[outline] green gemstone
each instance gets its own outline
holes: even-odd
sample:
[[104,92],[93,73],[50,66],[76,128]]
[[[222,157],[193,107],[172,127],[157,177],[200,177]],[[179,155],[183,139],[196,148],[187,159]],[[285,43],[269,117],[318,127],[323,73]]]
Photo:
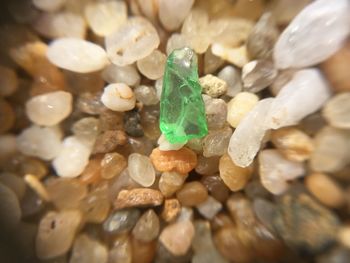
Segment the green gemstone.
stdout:
[[185,48],[174,50],[168,57],[164,74],[161,100],[160,105],[160,129],[170,143],[183,143],[192,138],[200,138],[204,136],[208,133],[204,103],[201,94],[201,87],[198,80],[198,73],[197,58],[195,52],[186,46]]

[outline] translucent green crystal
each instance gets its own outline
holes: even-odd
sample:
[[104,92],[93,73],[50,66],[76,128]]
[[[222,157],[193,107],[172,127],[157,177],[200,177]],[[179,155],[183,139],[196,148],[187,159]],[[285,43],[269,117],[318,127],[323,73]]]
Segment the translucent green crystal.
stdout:
[[204,103],[201,94],[201,87],[198,80],[198,73],[197,58],[195,52],[186,46],[185,48],[174,50],[168,57],[164,74],[161,100],[160,107],[160,129],[170,143],[183,143],[192,138],[200,138],[206,135],[208,131],[206,120],[205,109]]

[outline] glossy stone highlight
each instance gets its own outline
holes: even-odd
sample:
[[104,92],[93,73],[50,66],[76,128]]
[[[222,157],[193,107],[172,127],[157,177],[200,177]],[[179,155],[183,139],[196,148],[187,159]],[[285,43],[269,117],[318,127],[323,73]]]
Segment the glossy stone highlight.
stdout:
[[163,81],[163,89],[161,98],[160,113],[160,129],[170,143],[181,143],[193,138],[200,138],[206,135],[208,131],[206,120],[204,103],[201,94],[201,87],[198,80],[197,63],[197,58],[193,50],[185,46],[184,48],[175,50],[170,54],[167,60]]

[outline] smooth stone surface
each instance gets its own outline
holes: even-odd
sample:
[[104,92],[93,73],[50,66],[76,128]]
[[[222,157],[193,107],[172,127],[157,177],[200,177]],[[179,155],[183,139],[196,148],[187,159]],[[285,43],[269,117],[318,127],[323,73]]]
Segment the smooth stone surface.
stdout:
[[177,191],[181,188],[187,177],[187,175],[180,174],[176,172],[163,172],[159,180],[159,186],[158,184],[159,189],[165,197],[169,197],[171,196]]
[[69,263],[78,263],[82,262],[91,263],[107,263],[108,257],[108,251],[106,246],[97,240],[94,239],[85,234],[80,234],[76,239],[73,246],[72,252]]
[[35,96],[28,100],[26,104],[26,111],[27,115],[31,121],[38,125],[48,126],[52,126],[58,124],[63,120],[71,114],[72,108],[72,104],[73,98],[71,93],[63,91],[58,91],[56,92],[46,93],[42,95]]
[[139,84],[140,80],[140,75],[134,65],[119,66],[112,64],[111,64],[106,67],[102,71],[101,75],[104,80],[109,83],[123,83],[130,86],[136,86]]
[[238,71],[235,67],[229,65],[224,67],[224,68],[220,70],[217,76],[221,79],[224,80],[227,84],[227,90],[226,95],[233,97],[238,93],[242,91],[242,88],[241,77]]
[[140,72],[149,79],[154,80],[161,78],[163,76],[166,60],[166,55],[162,53],[162,52],[158,50],[155,50],[147,56],[137,61],[137,67]]
[[123,209],[125,210],[120,210],[113,213],[107,218],[103,224],[103,230],[109,234],[118,234],[130,231],[135,225],[141,214],[139,210],[137,209]]
[[0,196],[2,201],[0,205],[0,207],[2,215],[0,219],[1,226],[3,230],[11,230],[15,228],[20,221],[22,213],[21,214],[21,209],[18,198],[13,190],[7,186],[2,183],[0,183]]
[[222,99],[216,99],[204,94],[202,96],[205,106],[206,118],[209,131],[210,130],[214,130],[222,128],[225,124],[226,122],[227,110],[227,106],[226,102]]
[[80,73],[87,73],[100,70],[106,66],[108,62],[107,54],[104,49],[97,45],[91,42],[74,38],[61,38],[50,43],[49,48],[48,46],[47,56],[51,63],[61,68]]
[[182,188],[175,194],[177,198],[183,206],[195,206],[204,202],[208,197],[208,192],[205,186],[201,183],[197,181],[192,181],[194,182],[189,182],[184,184]]
[[343,43],[350,31],[348,25],[350,21],[348,14],[350,10],[350,3],[346,0],[339,0],[332,3],[326,0],[317,0],[307,6],[299,13],[282,33],[276,43],[274,50],[274,60],[277,67],[281,69],[288,68],[299,68],[311,66],[319,63],[325,60],[341,48]]
[[158,217],[156,213],[151,209],[150,209],[145,212],[142,215],[137,222],[135,226],[132,231],[133,236],[137,239],[143,242],[149,242],[153,240],[158,236],[160,229],[160,222]]
[[203,100],[201,94],[201,87],[198,81],[197,57],[193,50],[189,48],[174,50],[168,57],[165,71],[163,79],[163,88],[160,106],[160,129],[170,143],[182,143],[193,138],[200,138],[207,134],[208,130],[205,118],[205,110]]
[[203,148],[203,156],[206,157],[220,156],[226,153],[232,132],[231,128],[229,127],[225,127],[225,128],[212,131],[211,130],[207,136],[203,138],[202,142]]
[[114,111],[120,111],[122,112],[130,110],[134,108],[135,107],[136,99],[134,94],[130,87],[123,83],[113,83],[115,84],[110,84],[105,87],[102,95],[101,98],[102,103],[108,108]]
[[114,177],[119,176],[122,171],[126,168],[127,164],[127,161],[124,156],[118,153],[106,153],[104,157],[101,162],[101,177],[105,179],[110,179]]
[[171,31],[173,31],[180,27],[180,26],[188,14],[194,2],[194,0],[181,0],[176,2],[169,0],[160,0],[159,3],[159,17],[160,21],[166,30]]
[[156,91],[153,87],[148,86],[144,85],[140,85],[134,90],[135,94],[136,100],[142,103],[147,106],[154,105],[158,103],[159,101]]
[[149,157],[136,153],[132,153],[128,158],[128,169],[130,177],[134,180],[139,184],[145,187],[150,187],[155,181],[155,170]]
[[214,198],[210,196],[203,202],[196,206],[197,209],[202,216],[209,220],[212,220],[215,216],[222,208],[222,204]]
[[325,105],[323,109],[322,115],[327,121],[330,125],[336,128],[345,129],[350,129],[350,92],[344,92],[346,93],[341,93],[336,95],[329,100]]
[[159,148],[161,151],[178,150],[182,148],[185,144],[186,143],[177,143],[173,144],[169,142],[163,134],[159,137],[159,138],[157,142],[159,144]]
[[66,0],[33,0],[32,2],[35,7],[39,9],[47,12],[51,12],[59,10],[64,4]]

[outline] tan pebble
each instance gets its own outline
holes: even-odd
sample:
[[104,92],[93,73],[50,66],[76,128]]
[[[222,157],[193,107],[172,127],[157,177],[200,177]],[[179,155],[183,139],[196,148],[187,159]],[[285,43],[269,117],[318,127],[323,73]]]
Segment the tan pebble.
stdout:
[[135,263],[150,263],[154,262],[154,259],[157,247],[157,242],[154,241],[150,242],[143,242],[135,238],[132,238],[131,242],[132,248],[132,262]]
[[338,241],[344,246],[349,249],[350,247],[350,226],[345,226],[341,228],[338,233]]
[[153,206],[158,206],[162,204],[163,202],[163,196],[160,191],[152,189],[144,188],[134,188],[136,189],[128,190],[124,190],[120,191],[117,198],[114,202],[114,206],[116,209],[120,209],[128,207],[132,207]]
[[80,226],[82,219],[81,213],[77,210],[70,210],[68,211],[56,212],[52,211],[48,212],[40,221],[35,243],[36,243],[36,253],[39,259],[47,259],[54,258],[61,255],[65,254],[71,247],[78,228]]
[[183,220],[185,221],[180,221],[165,227],[160,235],[159,239],[169,252],[176,256],[185,255],[191,245],[192,240],[194,236],[195,231],[192,222],[188,220]]
[[102,178],[106,179],[110,179],[114,177],[119,175],[125,168],[127,166],[127,162],[124,156],[116,152],[114,153],[109,153],[105,154],[104,158],[102,159],[101,164],[102,169],[101,170],[101,174]]
[[211,49],[213,54],[229,62],[230,62],[236,66],[242,68],[245,64],[249,62],[247,49],[244,45],[240,47],[236,48],[232,48],[219,43],[214,43]]
[[82,184],[89,184],[96,183],[101,180],[101,163],[102,157],[98,156],[93,159],[90,159],[89,162],[80,176],[79,179]]
[[50,197],[48,192],[45,187],[37,177],[33,175],[29,174],[26,174],[24,178],[25,181],[42,199],[46,201],[50,201]]
[[195,181],[194,182],[190,182],[185,184],[184,185],[177,193],[176,195],[178,199],[183,206],[195,206],[205,201],[208,197],[208,192],[205,186],[202,183]]
[[159,171],[166,172],[171,171],[175,171],[182,174],[186,174],[196,167],[197,163],[197,155],[191,150],[185,147],[178,150],[164,151],[159,150],[159,148],[155,148],[152,152],[150,156],[152,162],[155,168]]
[[314,173],[308,176],[307,176],[305,180],[305,184],[308,190],[322,203],[327,206],[335,208],[343,205],[345,201],[345,196],[342,188],[332,178],[325,174],[321,173]]
[[309,159],[314,149],[313,141],[309,136],[300,130],[290,127],[280,129],[271,131],[271,140],[273,144],[277,147],[286,158],[292,161],[296,161],[301,162]]
[[0,122],[1,124],[0,129],[0,133],[3,133],[11,129],[15,122],[15,114],[14,110],[10,104],[6,101],[2,99],[0,99]]
[[187,175],[185,175],[175,172],[164,172],[161,176],[158,185],[159,189],[165,197],[169,197],[173,195],[175,192],[181,188],[187,177]]
[[202,88],[203,93],[204,93],[212,97],[218,97],[226,93],[227,89],[227,83],[223,80],[210,74],[207,74],[199,79],[200,84]]
[[251,166],[250,166],[243,168],[238,166],[233,163],[229,155],[228,154],[224,154],[220,159],[219,166],[220,176],[221,178],[231,191],[238,191],[244,188],[251,176],[252,172],[253,171]]
[[163,210],[162,211],[161,216],[164,221],[169,222],[173,221],[179,215],[181,210],[181,206],[179,200],[174,198],[172,199],[166,199],[164,202]]
[[110,152],[116,149],[117,146],[121,145],[125,145],[127,142],[127,136],[125,132],[120,130],[109,130],[102,133],[98,136],[94,145],[93,152],[93,154],[100,153],[105,153]]

